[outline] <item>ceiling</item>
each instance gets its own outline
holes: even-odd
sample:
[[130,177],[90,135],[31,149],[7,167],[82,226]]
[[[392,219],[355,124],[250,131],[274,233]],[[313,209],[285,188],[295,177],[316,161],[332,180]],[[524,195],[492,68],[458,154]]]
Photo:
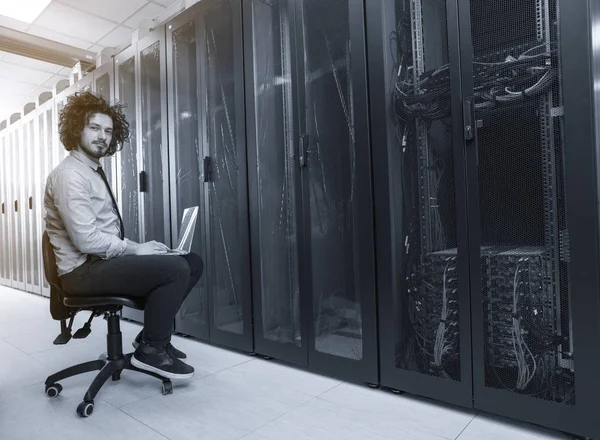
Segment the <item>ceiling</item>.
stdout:
[[[104,48],[121,46],[131,41],[132,33],[145,20],[155,18],[168,7],[181,0],[53,0],[33,23],[29,24],[0,15],[0,26],[12,29],[98,54]],[[71,68],[65,67],[10,53],[0,51],[0,121],[6,120],[12,113],[21,111],[27,102],[37,102],[38,96],[45,91],[51,91],[58,80],[70,78]],[[11,1],[27,1],[25,0],[7,0]]]

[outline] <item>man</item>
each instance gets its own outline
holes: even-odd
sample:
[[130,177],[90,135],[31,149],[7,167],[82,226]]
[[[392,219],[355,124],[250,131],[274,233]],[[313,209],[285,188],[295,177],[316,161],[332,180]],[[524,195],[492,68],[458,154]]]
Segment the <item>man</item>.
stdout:
[[199,255],[189,254],[184,256],[164,255],[169,247],[161,243],[154,241],[139,244],[124,238],[123,223],[111,190],[100,163],[101,158],[114,155],[129,138],[129,127],[120,105],[109,106],[103,99],[89,92],[72,95],[59,116],[59,132],[61,141],[70,154],[48,176],[45,195],[46,227],[55,254],[62,287],[70,295],[103,295],[120,294],[147,298],[144,314],[145,327],[134,342],[135,352],[130,361],[134,366],[174,379],[192,378],[195,369],[183,362],[185,355],[170,344],[173,320],[182,303],[202,274],[203,265]]

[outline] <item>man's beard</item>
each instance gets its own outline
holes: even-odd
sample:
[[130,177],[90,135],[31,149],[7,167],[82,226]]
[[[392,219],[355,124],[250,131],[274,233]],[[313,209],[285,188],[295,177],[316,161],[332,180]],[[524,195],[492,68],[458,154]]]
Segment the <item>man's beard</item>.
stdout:
[[106,156],[108,152],[108,147],[107,149],[106,143],[100,142],[93,142],[90,147],[86,147],[85,149],[88,154],[93,157],[97,159],[99,159]]

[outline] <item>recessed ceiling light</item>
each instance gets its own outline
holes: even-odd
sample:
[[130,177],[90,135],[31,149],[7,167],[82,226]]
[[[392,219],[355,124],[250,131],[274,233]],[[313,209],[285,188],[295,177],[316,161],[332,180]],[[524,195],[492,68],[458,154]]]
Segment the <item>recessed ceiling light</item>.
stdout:
[[1,15],[27,23],[31,23],[41,14],[51,1],[52,0],[21,0],[17,1],[0,1],[0,15]]

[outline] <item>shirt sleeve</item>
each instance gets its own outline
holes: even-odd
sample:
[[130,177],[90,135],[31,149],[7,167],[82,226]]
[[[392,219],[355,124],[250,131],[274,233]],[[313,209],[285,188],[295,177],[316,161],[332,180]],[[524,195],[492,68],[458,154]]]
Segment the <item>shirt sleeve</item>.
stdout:
[[54,204],[62,220],[66,230],[74,246],[82,253],[99,256],[104,259],[109,259],[119,256],[125,251],[127,244],[117,236],[101,231],[95,224],[96,216],[92,207],[92,202],[90,198],[91,188],[89,180],[77,171],[71,169],[60,172],[56,177],[53,198]]

